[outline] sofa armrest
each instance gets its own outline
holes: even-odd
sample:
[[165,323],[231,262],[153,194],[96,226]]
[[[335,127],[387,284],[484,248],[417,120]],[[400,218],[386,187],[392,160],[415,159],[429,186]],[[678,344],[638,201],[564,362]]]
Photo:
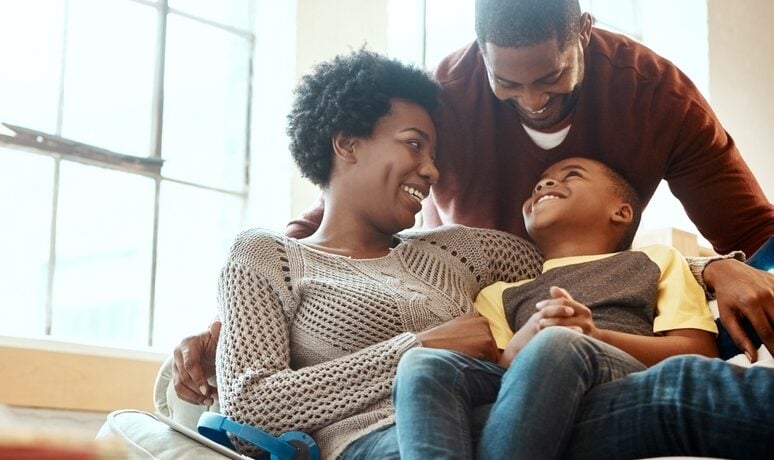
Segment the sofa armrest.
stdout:
[[178,422],[191,429],[195,430],[200,416],[204,411],[220,412],[219,402],[217,400],[210,406],[204,406],[189,403],[179,398],[176,393],[174,388],[172,368],[174,358],[170,355],[164,362],[159,370],[155,383],[154,390],[154,403],[157,411],[162,414]]

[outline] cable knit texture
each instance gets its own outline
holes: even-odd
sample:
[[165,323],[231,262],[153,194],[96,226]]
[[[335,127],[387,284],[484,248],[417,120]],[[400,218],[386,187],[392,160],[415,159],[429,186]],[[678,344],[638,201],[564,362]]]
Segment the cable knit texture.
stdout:
[[[449,226],[431,230],[399,233],[400,243],[386,256],[375,259],[354,259],[322,252],[275,233],[256,229],[241,233],[233,245],[219,282],[219,307],[223,325],[218,346],[217,375],[223,413],[238,421],[250,423],[276,435],[297,429],[311,434],[321,447],[324,458],[334,458],[352,441],[393,421],[391,386],[398,360],[406,350],[419,345],[413,333],[436,326],[471,310],[473,300],[481,288],[498,280],[515,281],[536,276],[542,268],[542,258],[532,244],[507,233],[459,226]],[[251,449],[242,443],[238,448],[249,455]]]

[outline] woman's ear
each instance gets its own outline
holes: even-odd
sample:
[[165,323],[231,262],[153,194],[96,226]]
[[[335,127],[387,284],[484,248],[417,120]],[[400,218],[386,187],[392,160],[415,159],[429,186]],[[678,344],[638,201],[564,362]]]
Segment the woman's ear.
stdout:
[[334,157],[349,163],[356,163],[356,156],[354,155],[357,138],[343,134],[344,133],[338,132],[332,138],[332,144]]
[[618,223],[627,225],[632,222],[633,218],[633,209],[631,205],[627,203],[621,203],[618,207],[614,212],[611,218],[612,221]]

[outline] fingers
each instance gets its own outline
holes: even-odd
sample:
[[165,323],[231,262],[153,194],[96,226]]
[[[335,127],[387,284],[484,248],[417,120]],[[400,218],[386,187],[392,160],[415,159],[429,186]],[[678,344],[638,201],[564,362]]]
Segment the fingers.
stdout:
[[198,347],[192,347],[182,349],[183,362],[183,366],[186,372],[195,387],[203,396],[207,396],[209,392],[209,386],[200,361],[201,351]]
[[[204,334],[188,337],[181,342],[174,350],[173,380],[176,393],[181,399],[196,404],[211,405],[216,394],[215,388],[209,385],[202,364],[202,359],[205,352],[206,341],[204,336],[211,336],[210,330]],[[219,333],[219,326],[215,327]]]
[[736,315],[726,315],[725,317],[721,317],[721,321],[729,334],[738,348],[744,352],[748,359],[752,362],[757,361],[757,351],[754,345],[745,332]]
[[557,286],[551,286],[549,290],[549,294],[550,294],[552,298],[565,298],[571,301],[573,301],[574,300],[570,294],[564,289]]
[[209,330],[210,334],[216,343],[218,341],[222,324],[223,323],[219,320],[214,320],[210,325]]
[[762,307],[755,312],[755,313],[746,315],[748,319],[758,335],[760,339],[771,354],[774,355],[774,312],[769,312],[768,316]]
[[207,397],[201,393],[197,386],[190,377],[190,374],[186,371],[182,352],[179,346],[174,349],[174,362],[172,367],[173,375],[173,382],[176,394],[183,400],[193,404],[205,404],[207,401]]
[[[749,311],[744,313],[750,324],[757,334],[759,338],[770,352],[774,353],[774,330],[772,326],[774,319],[768,317],[765,310],[762,308]],[[741,323],[737,323],[741,333],[740,341],[747,341],[752,349],[757,353],[755,349],[755,345],[748,336],[749,328],[746,332]],[[732,330],[727,327],[729,333],[739,348],[747,351],[747,348],[742,348]],[[736,320],[737,318],[733,316],[731,319]]]

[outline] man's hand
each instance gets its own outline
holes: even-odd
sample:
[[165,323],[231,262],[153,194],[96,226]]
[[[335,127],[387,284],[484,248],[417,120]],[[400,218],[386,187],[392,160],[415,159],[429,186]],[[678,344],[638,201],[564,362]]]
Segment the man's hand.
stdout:
[[217,388],[212,386],[208,382],[208,378],[215,375],[215,363],[216,349],[221,326],[221,322],[217,320],[210,325],[209,329],[197,335],[186,337],[174,350],[174,365],[172,366],[174,387],[178,397],[190,403],[211,406],[215,397],[217,399]]
[[497,363],[499,353],[487,320],[475,311],[461,316],[435,327],[416,334],[417,339],[421,342],[424,347],[431,348],[445,349],[462,353],[472,357]]
[[710,262],[704,270],[704,279],[706,284],[715,291],[721,322],[739,349],[744,351],[751,362],[757,361],[757,351],[754,345],[743,329],[739,321],[743,317],[747,318],[768,350],[774,355],[774,275],[754,268],[735,260],[728,259]]

